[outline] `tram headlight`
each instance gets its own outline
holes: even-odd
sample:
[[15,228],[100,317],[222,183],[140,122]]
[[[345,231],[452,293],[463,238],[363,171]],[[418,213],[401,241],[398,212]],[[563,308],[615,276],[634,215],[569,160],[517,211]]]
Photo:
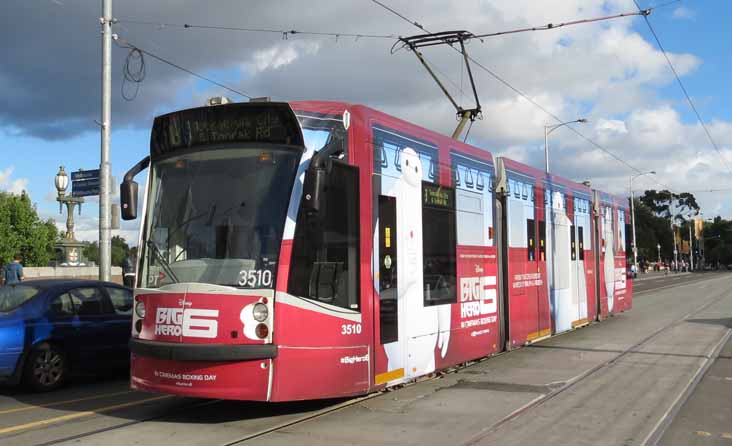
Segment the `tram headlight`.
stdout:
[[145,315],[145,307],[144,302],[140,301],[138,301],[135,306],[135,312],[138,317],[142,319],[144,319]]
[[268,310],[267,306],[262,303],[256,303],[253,308],[253,316],[256,321],[261,322],[265,321],[268,317]]

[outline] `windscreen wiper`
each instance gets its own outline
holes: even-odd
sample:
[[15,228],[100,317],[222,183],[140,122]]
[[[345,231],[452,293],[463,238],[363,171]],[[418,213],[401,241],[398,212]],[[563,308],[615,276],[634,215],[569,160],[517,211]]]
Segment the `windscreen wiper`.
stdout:
[[177,277],[170,266],[168,262],[164,257],[155,243],[151,240],[147,240],[147,244],[151,249],[155,256],[171,279],[176,283],[180,283]]

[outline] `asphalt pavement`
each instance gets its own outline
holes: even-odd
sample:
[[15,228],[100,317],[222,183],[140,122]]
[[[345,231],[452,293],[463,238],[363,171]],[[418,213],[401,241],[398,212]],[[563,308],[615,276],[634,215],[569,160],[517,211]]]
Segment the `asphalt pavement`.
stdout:
[[732,444],[732,341],[728,341],[732,328],[732,273],[702,273],[634,281],[634,310],[528,347],[483,360],[471,366],[395,390],[357,399],[274,404],[192,399],[128,391],[127,380],[113,377],[79,378],[74,385],[50,394],[33,394],[20,389],[0,389],[0,445],[126,445],[130,444],[225,445],[252,443],[278,445],[333,445],[354,444],[437,445],[540,444],[544,445],[718,444]]

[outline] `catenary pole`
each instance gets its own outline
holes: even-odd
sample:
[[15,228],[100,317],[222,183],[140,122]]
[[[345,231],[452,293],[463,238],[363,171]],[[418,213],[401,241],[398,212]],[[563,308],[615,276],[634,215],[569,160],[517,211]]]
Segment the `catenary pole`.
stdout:
[[632,242],[633,254],[633,264],[637,270],[638,269],[637,262],[637,244],[635,222],[634,199],[633,185],[632,187],[633,177],[631,177],[629,186],[630,190],[630,196],[632,231],[632,236],[633,244]]
[[545,145],[544,149],[545,155],[545,173],[549,174],[549,156],[548,149],[549,151],[548,144],[548,138],[549,128],[546,126],[544,127],[545,131]]
[[630,196],[631,217],[632,227],[632,240],[633,254],[634,264],[637,270],[638,266],[637,253],[637,243],[636,234],[635,219],[634,200],[633,181],[634,179],[644,175],[651,174],[655,175],[657,173],[654,171],[647,172],[643,172],[631,177],[629,182]]
[[102,28],[102,99],[101,134],[100,181],[99,230],[99,279],[108,282],[111,278],[111,241],[110,218],[110,144],[111,122],[111,61],[112,27],[113,22],[112,13],[112,0],[102,0],[103,12],[100,20]]
[[[690,268],[690,272],[694,270],[694,258],[693,243],[692,226],[690,223],[689,228],[689,235],[690,239],[689,248]],[[694,220],[690,220],[691,223]]]

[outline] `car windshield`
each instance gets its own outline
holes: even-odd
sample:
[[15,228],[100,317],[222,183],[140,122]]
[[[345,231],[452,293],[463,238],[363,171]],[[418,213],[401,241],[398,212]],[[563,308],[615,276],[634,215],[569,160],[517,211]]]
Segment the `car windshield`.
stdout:
[[35,296],[39,293],[39,289],[35,287],[22,285],[9,285],[0,287],[0,312],[8,312],[17,308]]
[[154,165],[148,206],[147,229],[143,246],[145,253],[141,286],[154,288],[173,283],[205,283],[252,288],[273,288],[275,274],[290,195],[301,153],[292,149],[246,149],[206,150],[164,159]]

